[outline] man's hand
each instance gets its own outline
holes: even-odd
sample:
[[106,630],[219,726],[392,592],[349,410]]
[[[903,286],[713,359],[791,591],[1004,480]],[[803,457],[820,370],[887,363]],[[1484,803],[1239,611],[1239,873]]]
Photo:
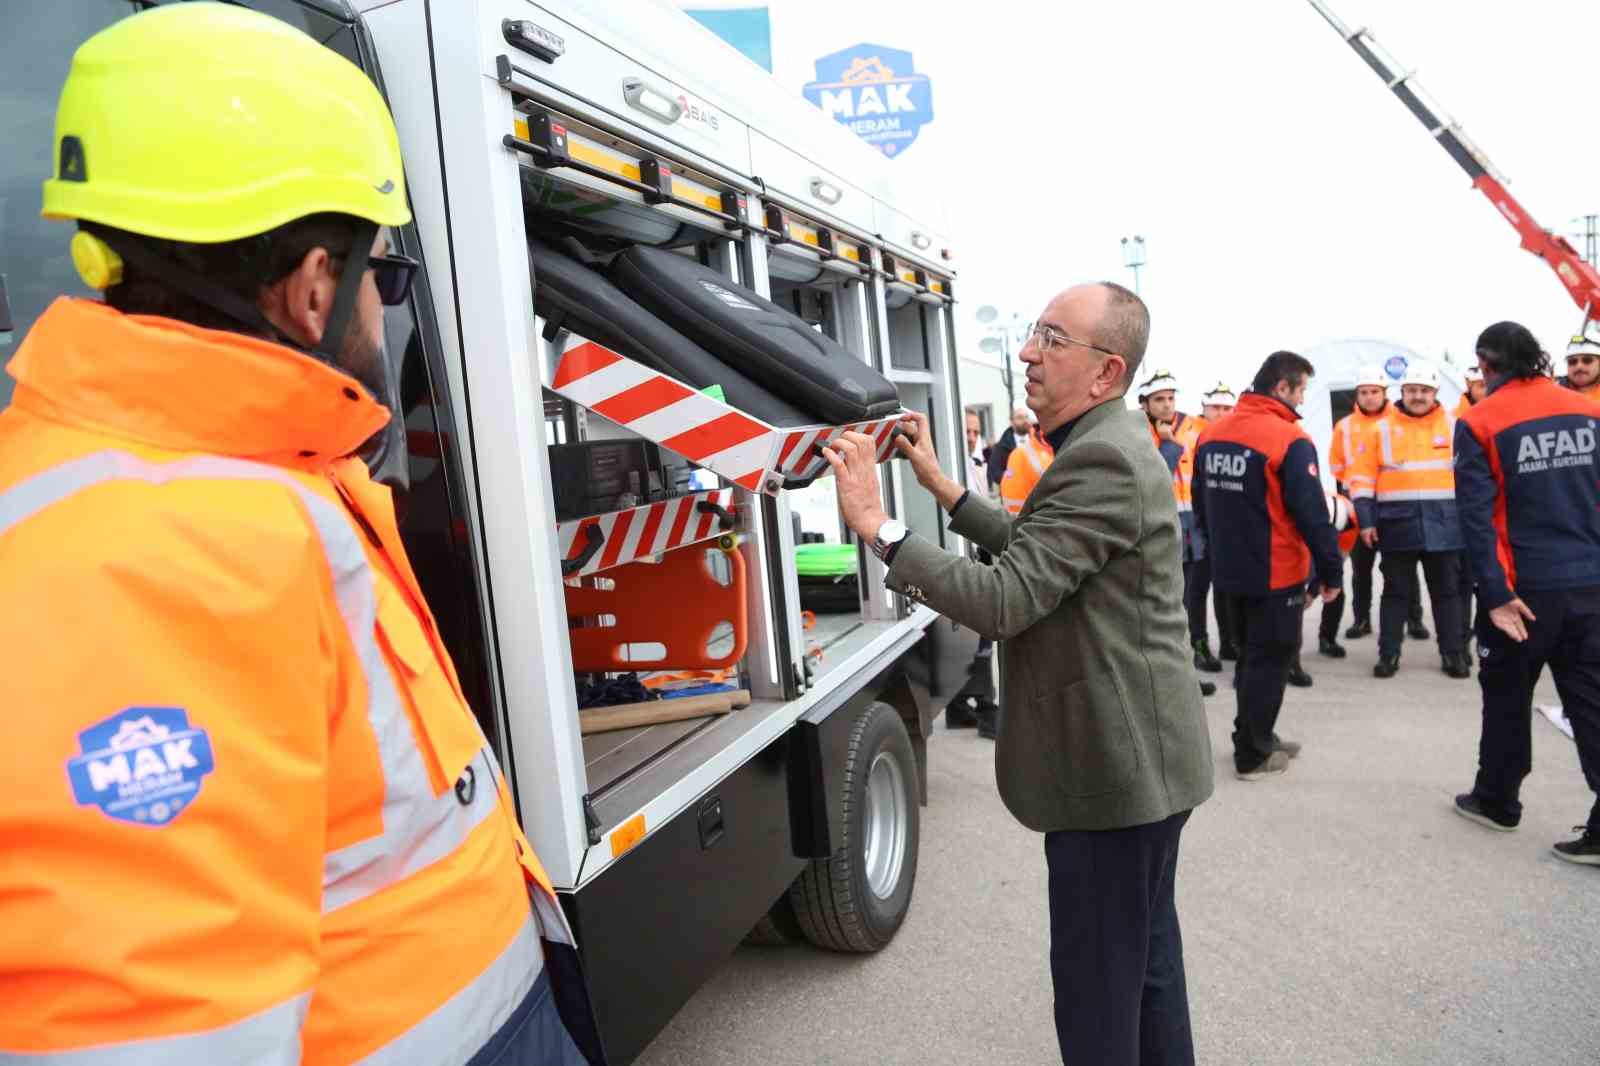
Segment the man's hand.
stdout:
[[1343,588],[1336,586],[1324,586],[1321,592],[1321,599],[1324,604],[1328,604],[1333,602],[1339,598]]
[[1163,420],[1154,423],[1159,439],[1165,442],[1171,442],[1175,441],[1175,435],[1172,422]]
[[940,506],[947,511],[954,507],[966,490],[963,484],[946,476],[939,463],[928,418],[921,412],[909,411],[902,417],[894,438],[894,446],[902,456],[908,460],[920,485],[932,493]]
[[876,443],[868,436],[855,432],[846,432],[822,450],[834,474],[838,505],[846,524],[864,541],[870,543],[888,517],[883,508],[881,491],[876,473]]
[[1526,621],[1536,621],[1536,616],[1520,598],[1514,598],[1507,603],[1492,609],[1489,613],[1492,623],[1516,642],[1524,642],[1528,637]]
[[1376,548],[1378,539],[1378,530],[1373,526],[1372,528],[1363,529],[1360,533],[1360,539],[1369,549]]
[[918,480],[925,488],[932,488],[931,481],[942,475],[928,417],[921,412],[909,411],[901,418],[894,440],[894,445],[898,452],[909,461]]

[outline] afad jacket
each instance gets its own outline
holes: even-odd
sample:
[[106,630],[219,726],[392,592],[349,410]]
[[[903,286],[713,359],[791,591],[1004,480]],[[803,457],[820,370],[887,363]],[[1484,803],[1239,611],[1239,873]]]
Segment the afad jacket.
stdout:
[[1335,586],[1341,582],[1343,563],[1329,515],[1313,442],[1297,424],[1300,415],[1275,397],[1249,392],[1242,396],[1234,411],[1210,425],[1198,440],[1194,480],[1194,508],[1211,546],[1212,579],[1216,588],[1227,595],[1254,597],[1303,593],[1320,585]]

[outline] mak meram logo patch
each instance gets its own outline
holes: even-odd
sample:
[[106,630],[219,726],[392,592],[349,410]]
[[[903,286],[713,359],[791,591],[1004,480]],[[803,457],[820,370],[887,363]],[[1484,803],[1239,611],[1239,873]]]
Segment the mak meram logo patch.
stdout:
[[82,806],[96,806],[113,819],[156,827],[168,824],[199,795],[205,776],[214,770],[214,756],[207,731],[190,725],[185,709],[172,707],[130,707],[79,733],[80,755],[68,760],[66,768],[75,801]]

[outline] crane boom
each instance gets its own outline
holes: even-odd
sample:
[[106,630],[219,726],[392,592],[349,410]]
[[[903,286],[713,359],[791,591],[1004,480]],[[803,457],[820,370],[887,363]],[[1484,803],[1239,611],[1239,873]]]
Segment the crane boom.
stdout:
[[1366,28],[1351,30],[1323,0],[1308,0],[1419,121],[1518,233],[1522,248],[1540,257],[1552,268],[1576,304],[1585,312],[1585,326],[1600,308],[1600,271],[1584,260],[1565,238],[1543,228],[1505,188],[1506,180],[1456,122],[1437,105],[1414,78],[1414,71],[1404,71]]

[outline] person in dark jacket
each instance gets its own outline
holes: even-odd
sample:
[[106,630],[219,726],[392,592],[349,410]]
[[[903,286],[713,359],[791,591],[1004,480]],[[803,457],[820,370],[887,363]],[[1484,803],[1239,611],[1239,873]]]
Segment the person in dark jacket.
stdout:
[[1027,408],[1020,407],[1012,412],[1009,428],[1001,433],[989,452],[988,465],[988,480],[992,491],[997,491],[1005,473],[1011,453],[1021,441],[1027,438],[1033,418]]
[[[1455,798],[1455,810],[1468,819],[1497,831],[1515,830],[1521,818],[1520,784],[1531,769],[1531,720],[1533,688],[1548,663],[1577,744],[1580,764],[1590,789],[1600,796],[1600,469],[1594,401],[1549,380],[1549,360],[1529,331],[1515,322],[1501,322],[1486,329],[1477,341],[1477,356],[1490,392],[1456,426],[1456,481],[1460,523],[1480,602],[1477,630],[1483,700],[1478,772],[1472,790]],[[1577,839],[1552,846],[1559,859],[1600,867],[1600,802],[1597,798]]]
[[1199,438],[1194,478],[1194,506],[1212,549],[1212,580],[1217,591],[1228,597],[1242,653],[1237,686],[1237,708],[1233,738],[1236,777],[1256,780],[1283,773],[1300,745],[1280,739],[1274,731],[1288,678],[1298,652],[1304,610],[1319,591],[1325,603],[1339,595],[1343,561],[1329,517],[1314,444],[1297,422],[1313,364],[1297,354],[1281,350],[1268,357],[1232,414],[1209,427]]

